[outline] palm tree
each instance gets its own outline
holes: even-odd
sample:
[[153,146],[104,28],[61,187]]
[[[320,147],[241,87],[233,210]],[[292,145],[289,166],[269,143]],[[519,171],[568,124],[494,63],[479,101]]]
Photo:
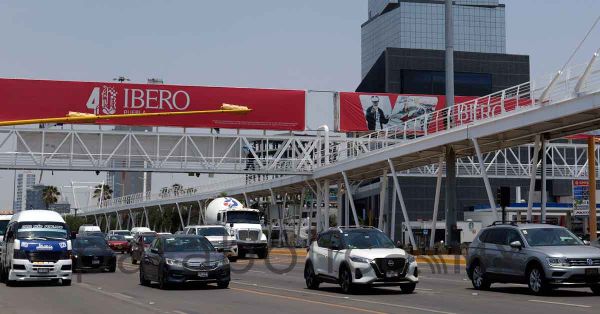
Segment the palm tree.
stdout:
[[93,198],[97,198],[99,203],[105,200],[111,199],[112,197],[113,190],[112,189],[109,185],[105,184],[100,184],[93,187],[95,188],[92,196]]
[[54,204],[58,202],[58,198],[61,194],[58,190],[56,186],[47,186],[43,188],[42,193],[42,198],[45,204],[47,210],[49,207],[49,205]]

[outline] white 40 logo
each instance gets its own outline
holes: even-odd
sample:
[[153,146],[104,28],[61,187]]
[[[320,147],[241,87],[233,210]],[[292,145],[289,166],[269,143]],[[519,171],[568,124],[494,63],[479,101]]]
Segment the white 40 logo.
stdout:
[[94,114],[100,114],[100,108],[102,109],[102,113],[108,115],[116,113],[116,101],[117,93],[115,89],[107,86],[102,86],[102,92],[100,87],[94,87],[90,95],[86,104],[86,108],[94,110]]

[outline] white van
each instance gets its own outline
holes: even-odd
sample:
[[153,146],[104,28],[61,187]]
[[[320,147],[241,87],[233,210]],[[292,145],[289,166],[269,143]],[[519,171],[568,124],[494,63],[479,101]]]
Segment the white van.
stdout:
[[99,226],[89,225],[82,225],[79,227],[78,234],[82,234],[88,232],[102,232]]
[[8,223],[7,230],[0,260],[0,279],[10,285],[18,281],[62,281],[62,285],[71,285],[72,265],[71,257],[72,247],[68,227],[62,217],[57,212],[46,210],[27,210],[15,214]]
[[[8,215],[0,214],[0,245],[3,241],[3,240],[8,224],[12,217],[12,214]],[[1,251],[1,244],[0,246],[0,253]]]

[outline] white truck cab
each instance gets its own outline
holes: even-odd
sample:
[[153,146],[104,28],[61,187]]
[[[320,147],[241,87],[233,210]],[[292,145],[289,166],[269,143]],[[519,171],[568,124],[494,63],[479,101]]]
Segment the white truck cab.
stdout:
[[27,210],[15,214],[8,223],[0,260],[0,279],[10,285],[19,281],[57,281],[61,280],[63,285],[71,285],[72,265],[71,256],[72,248],[68,227],[62,217],[57,212],[46,210]]
[[223,225],[234,234],[237,242],[238,252],[238,256],[243,258],[248,253],[253,253],[257,254],[259,258],[266,258],[268,255],[268,244],[266,235],[262,231],[262,226],[260,220],[260,214],[259,210],[244,207],[238,200],[230,197],[217,198],[210,202],[205,212],[205,223],[212,225]]

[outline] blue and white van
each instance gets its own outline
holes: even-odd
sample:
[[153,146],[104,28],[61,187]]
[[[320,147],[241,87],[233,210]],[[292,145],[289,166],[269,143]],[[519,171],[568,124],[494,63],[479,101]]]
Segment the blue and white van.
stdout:
[[72,249],[68,227],[62,217],[57,212],[45,210],[27,210],[15,214],[9,222],[6,230],[0,262],[0,279],[10,285],[16,282],[31,281],[61,281],[63,285],[71,285],[72,269],[71,253]]

